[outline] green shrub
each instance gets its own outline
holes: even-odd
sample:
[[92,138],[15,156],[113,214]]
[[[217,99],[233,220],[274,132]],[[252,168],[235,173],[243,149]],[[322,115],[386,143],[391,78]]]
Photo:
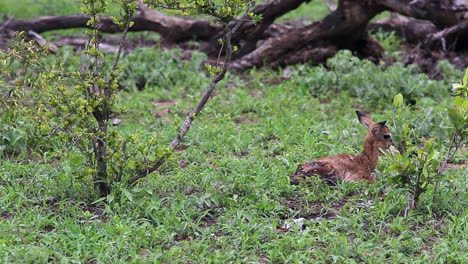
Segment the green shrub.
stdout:
[[[388,107],[391,103],[395,94],[401,93],[405,98],[409,104],[415,104],[427,97],[436,100],[449,97],[449,92],[448,85],[443,82],[430,80],[427,75],[419,73],[418,68],[413,65],[405,66],[401,63],[396,63],[386,68],[381,65],[377,65],[369,61],[359,59],[353,56],[350,51],[345,50],[337,53],[335,57],[329,59],[325,66],[312,67],[306,65],[296,66],[292,72],[291,82],[298,89],[317,95],[333,91],[340,93],[349,93],[352,97],[357,97],[361,103],[373,108],[382,109]],[[454,75],[459,72],[453,72]]]
[[166,89],[171,89],[177,87],[189,85],[186,81],[192,79],[196,81],[189,84],[195,87],[201,87],[206,80],[198,78],[203,69],[203,62],[207,59],[205,54],[197,52],[193,53],[190,60],[181,60],[181,50],[175,49],[167,51],[151,48],[139,48],[121,59],[122,76],[119,79],[120,84],[125,88],[132,90],[141,89],[154,89],[154,87],[163,87]]

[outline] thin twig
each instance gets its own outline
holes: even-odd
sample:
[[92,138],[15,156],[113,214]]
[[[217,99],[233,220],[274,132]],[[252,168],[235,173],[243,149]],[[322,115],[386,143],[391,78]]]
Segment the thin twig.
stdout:
[[[457,131],[454,131],[451,139],[450,144],[448,149],[444,160],[440,165],[438,169],[437,174],[440,175],[444,172],[446,167],[449,160],[451,160],[458,150],[463,143],[463,136],[459,135]],[[440,182],[440,176],[436,181],[434,185],[434,189],[433,193],[432,202],[435,203],[437,196],[438,187]],[[458,142],[457,141],[458,136],[460,136],[460,138]],[[453,147],[455,147],[453,151],[452,150]]]
[[[458,136],[458,135],[457,131],[454,131],[454,132],[451,139],[450,144],[448,149],[444,160],[440,165],[438,169],[437,173],[440,174],[444,171],[446,166],[448,162],[452,157],[458,148],[456,141]],[[452,148],[455,146],[457,146],[454,153],[452,155]]]
[[231,40],[232,35],[236,32],[248,16],[248,13],[255,3],[250,1],[243,15],[231,29],[228,25],[223,32],[226,45],[226,54],[223,66],[220,72],[212,79],[208,89],[205,92],[203,96],[197,105],[185,118],[179,132],[169,146],[169,151],[160,158],[151,166],[145,169],[129,180],[130,185],[134,183],[138,180],[145,177],[159,168],[170,156],[175,148],[179,145],[191,126],[193,121],[200,113],[212,94],[218,82],[223,79],[228,69],[233,50]]
[[[415,209],[419,200],[419,197],[422,191],[420,184],[421,177],[424,171],[424,166],[426,165],[429,155],[430,154],[427,154],[426,155],[422,164],[422,166],[419,171],[415,184],[414,183],[413,195],[412,199],[409,202],[409,211]],[[432,145],[427,151],[427,153],[429,153],[431,151],[432,147]],[[405,216],[406,218],[406,214],[405,212]]]
[[120,40],[119,46],[113,65],[111,69],[111,72],[114,72],[117,68],[121,55],[123,48],[124,47],[128,31],[130,27],[131,19],[131,17],[129,17],[127,21],[124,29],[122,38]]

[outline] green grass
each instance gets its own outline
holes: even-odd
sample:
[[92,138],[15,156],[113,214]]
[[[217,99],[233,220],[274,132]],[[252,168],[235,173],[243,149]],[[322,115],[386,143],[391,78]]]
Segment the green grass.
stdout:
[[294,19],[304,18],[313,21],[318,21],[324,18],[328,14],[330,13],[329,9],[324,1],[311,1],[308,3],[301,4],[298,8],[291,12],[289,12],[282,16],[279,21],[282,22]]
[[[160,170],[131,189],[116,185],[105,201],[99,199],[80,174],[80,155],[72,150],[63,154],[59,148],[46,154],[47,164],[25,159],[0,160],[0,261],[6,263],[282,263],[467,263],[466,171],[461,168],[447,171],[446,180],[441,183],[439,199],[432,204],[432,185],[421,199],[421,208],[403,217],[409,199],[406,190],[387,183],[385,169],[390,160],[382,158],[379,168],[382,174],[374,185],[363,183],[342,183],[332,189],[317,179],[310,179],[306,185],[291,186],[288,178],[298,163],[329,155],[360,152],[366,130],[358,122],[354,112],[356,108],[368,111],[378,120],[388,119],[391,129],[394,122],[412,122],[419,135],[447,137],[445,130],[448,120],[444,112],[451,100],[447,87],[462,74],[454,70],[444,81],[431,81],[413,69],[396,64],[384,72],[380,66],[359,61],[344,52],[328,63],[327,68],[302,65],[291,68],[291,79],[277,79],[284,73],[266,70],[251,71],[241,76],[232,75],[222,83],[183,141],[187,149],[181,151]],[[185,115],[196,103],[209,81],[201,64],[204,56],[197,54],[191,61],[181,62],[177,51],[164,52],[146,49],[123,58],[124,74],[121,82],[127,90],[120,94],[121,104],[129,110],[119,115],[123,122],[113,129],[144,135],[158,134],[164,143],[168,143]],[[414,105],[399,116],[392,116],[392,97],[396,92],[406,92],[404,100],[411,100]],[[295,228],[285,233],[279,229],[285,222],[302,217],[308,219],[303,233]],[[71,52],[66,51],[58,56],[67,57],[69,67],[75,67],[80,61]],[[144,91],[138,91],[133,84],[139,77],[148,81]],[[163,100],[172,102],[168,104],[158,103]]]
[[[3,0],[0,9],[0,14],[10,15],[14,16],[14,19],[30,19],[42,16],[64,15],[79,14],[80,12],[80,0],[33,0],[29,1],[21,0],[17,1],[11,0]],[[119,9],[117,5],[110,0],[108,9],[109,13],[114,15],[119,14]]]

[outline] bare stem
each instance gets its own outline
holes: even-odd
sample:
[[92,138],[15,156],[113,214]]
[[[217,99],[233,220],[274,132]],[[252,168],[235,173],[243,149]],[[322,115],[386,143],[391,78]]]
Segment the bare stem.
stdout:
[[205,105],[211,96],[217,85],[225,76],[229,66],[233,50],[231,40],[232,36],[239,28],[246,19],[247,19],[249,10],[253,7],[254,3],[250,1],[243,15],[232,28],[228,24],[223,33],[223,37],[226,44],[226,57],[225,55],[223,66],[220,72],[212,79],[208,88],[199,102],[193,110],[189,112],[184,120],[178,133],[169,146],[169,152],[165,154],[153,164],[147,168],[138,173],[139,174],[128,181],[130,185],[134,183],[138,180],[145,177],[159,168],[167,159],[171,155],[173,151],[180,143],[190,128],[194,119],[198,116]]
[[129,30],[132,16],[132,14],[125,18],[127,19],[126,22],[122,37],[120,40],[119,45],[119,46],[113,65],[111,69],[111,73],[115,71],[117,68],[125,43],[128,31]]
[[[93,114],[98,124],[98,129],[99,135],[94,146],[94,151],[97,164],[97,175],[95,183],[96,187],[102,196],[107,196],[110,192],[110,187],[108,180],[107,164],[108,160],[107,156],[108,152],[107,147],[108,123],[109,118],[112,110],[110,106],[110,102],[112,94],[112,84],[116,77],[115,71],[117,68],[125,42],[128,30],[130,26],[132,14],[126,11],[125,20],[125,26],[122,38],[120,39],[119,48],[110,72],[110,76],[106,87],[100,87],[96,84],[94,84],[95,88],[93,92],[100,94],[103,89],[104,91],[104,98],[102,108],[96,108]],[[98,27],[95,27],[94,31],[95,37],[95,41],[94,43],[95,49],[98,49],[99,42],[97,37]],[[98,75],[98,70],[97,66],[100,59],[96,54],[95,59],[96,66],[93,78]]]
[[[415,209],[419,201],[419,197],[422,192],[422,188],[420,183],[421,177],[423,173],[423,169],[428,159],[429,155],[427,154],[426,155],[423,163],[423,165],[419,170],[419,172],[415,183],[413,189],[413,196],[409,203],[409,211]],[[429,153],[432,147],[427,150],[428,153]]]
[[[449,160],[452,159],[455,154],[463,143],[464,139],[463,140],[463,136],[458,134],[458,131],[454,131],[451,139],[450,144],[448,149],[444,160],[440,165],[437,172],[438,175],[442,174],[446,167]],[[434,189],[433,193],[432,202],[435,203],[437,196],[438,187],[440,182],[440,178],[438,178],[435,183],[434,185]],[[460,137],[458,142],[457,139],[458,137]]]

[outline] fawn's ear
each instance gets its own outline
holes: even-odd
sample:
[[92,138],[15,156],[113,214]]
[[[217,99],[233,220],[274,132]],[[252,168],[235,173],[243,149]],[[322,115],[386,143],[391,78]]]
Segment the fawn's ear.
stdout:
[[370,128],[374,123],[370,117],[366,114],[362,112],[357,110],[356,113],[358,117],[360,123],[367,127],[368,128]]
[[384,129],[386,125],[386,122],[388,121],[382,121],[376,124],[378,124],[380,128],[379,130],[379,133],[383,131],[381,130]]
[[378,123],[382,128],[385,127],[387,121],[382,121]]

